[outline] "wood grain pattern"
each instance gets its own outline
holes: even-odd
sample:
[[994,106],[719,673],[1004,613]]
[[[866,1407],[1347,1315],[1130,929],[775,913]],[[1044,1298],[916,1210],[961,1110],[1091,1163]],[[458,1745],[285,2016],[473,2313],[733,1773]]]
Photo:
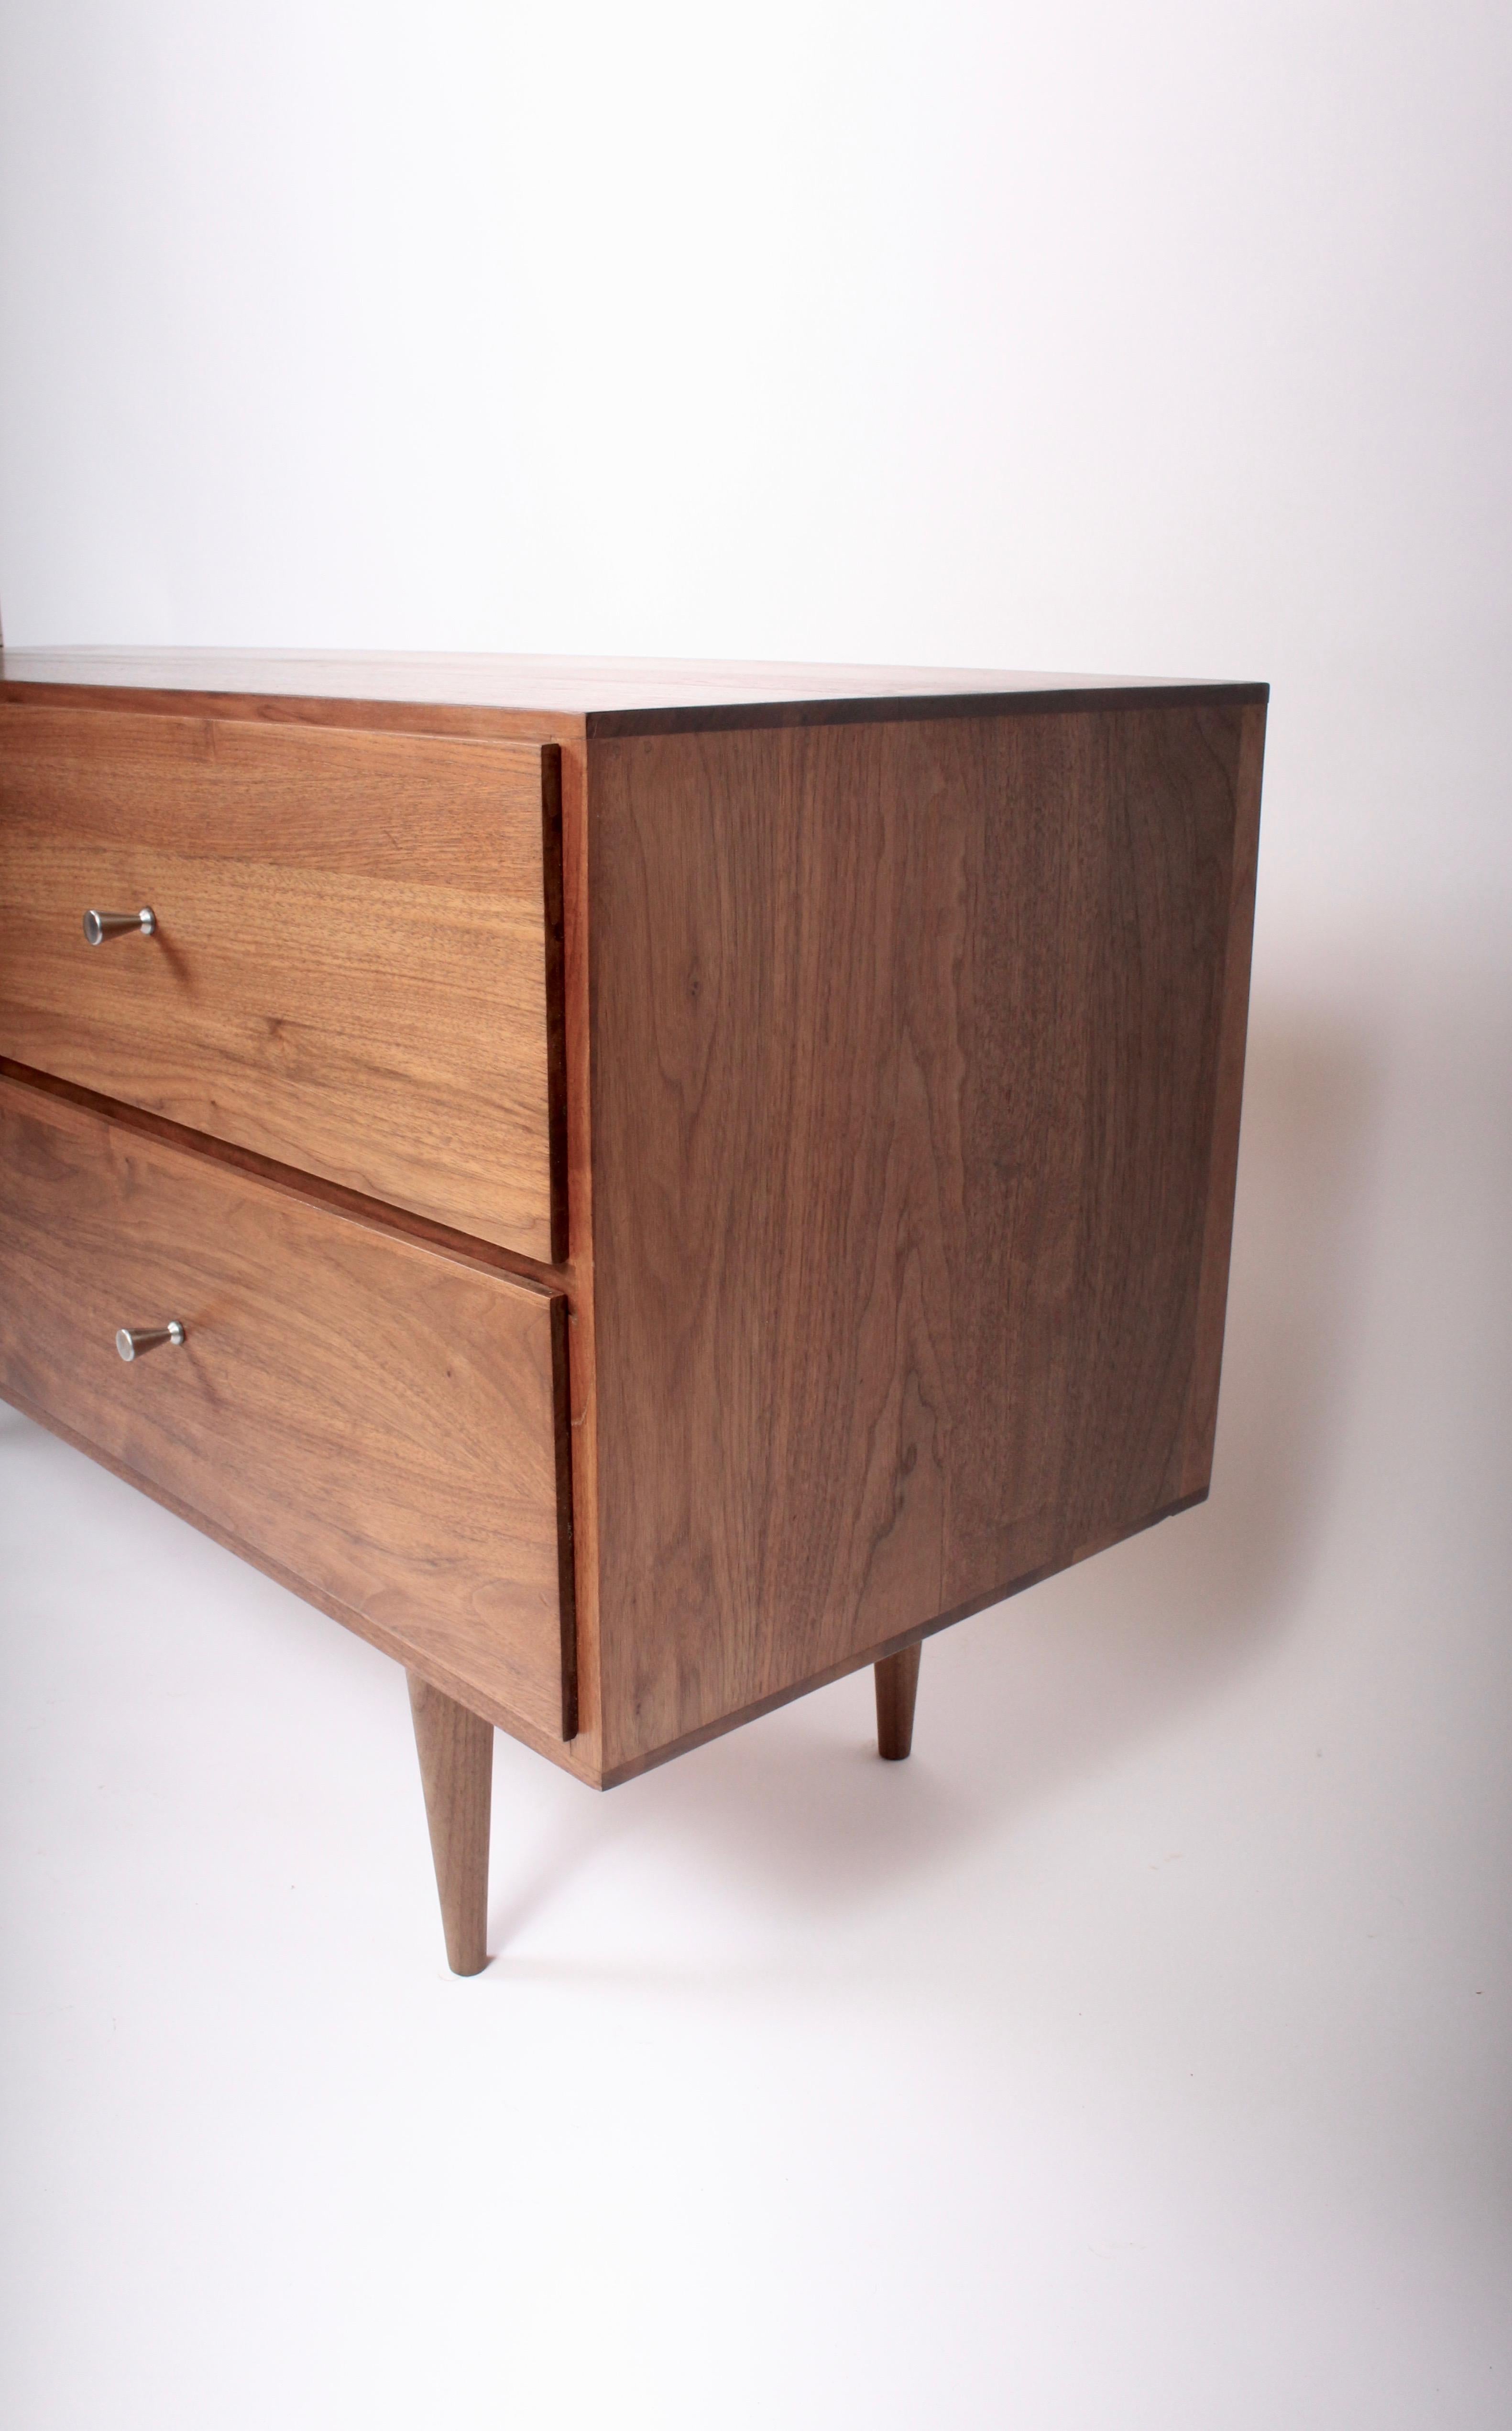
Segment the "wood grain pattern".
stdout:
[[921,1651],[916,1643],[878,1663],[874,1669],[879,1753],[883,1760],[905,1761],[911,1753]]
[[404,1233],[554,1290],[561,1290],[565,1268],[469,1235],[409,1211],[396,1211],[387,1203],[227,1142],[191,1130],[140,1107],[115,1100],[0,1054],[0,1076],[109,1118],[119,1128],[205,1157],[232,1169],[296,1190],[303,1198],[362,1220],[374,1221],[387,1230],[397,1226]]
[[748,1705],[729,1711],[703,1725],[593,1774],[576,1766],[577,1743],[565,1752],[564,1769],[577,1769],[604,1788],[617,1786],[858,1670],[875,1667],[904,1649],[1030,1589],[1052,1573],[1085,1560],[1202,1501],[1204,1495],[1200,1493],[1149,1513],[1131,1525],[1110,1529],[1079,1546],[1067,1560],[1056,1559],[1042,1571],[1024,1572],[1004,1590],[997,1586],[919,1624],[816,1670],[802,1674]]
[[[545,1261],[561,1255],[565,1240],[561,986],[560,796],[554,748],[8,705],[0,710],[0,1047],[8,1056]],[[80,931],[84,908],[152,904],[160,933],[90,949]]]
[[585,1752],[579,1739],[563,1740],[559,1724],[538,1728],[473,1678],[462,1678],[428,1643],[422,1654],[370,1612],[360,1611],[326,1590],[293,1573],[266,1548],[246,1541],[160,1484],[131,1469],[54,1413],[32,1401],[20,1388],[7,1385],[0,1395],[12,1408],[311,1606],[358,1635],[406,1668],[421,1669],[431,1685],[491,1721],[496,1727],[591,1787],[606,1787],[592,1749]]
[[1225,1003],[1242,947],[1234,920],[1243,708],[1164,702],[1135,709],[590,742],[595,960],[593,1109],[604,1772],[608,1778],[934,1617],[984,1602],[1189,1499],[1188,1438]]
[[412,1672],[408,1675],[412,1717],[448,1962],[453,1972],[464,1976],[477,1974],[487,1965],[487,1909],[494,1732],[491,1725]]
[[[565,1306],[553,1293],[133,1132],[9,1079],[0,1085],[0,1393],[44,1415],[225,1536],[263,1551],[319,1600],[358,1614],[423,1672],[476,1689],[541,1735],[571,1733],[570,1610],[565,1610],[559,1401],[565,1392]],[[161,1323],[174,1316],[189,1329],[186,1346],[126,1366],[113,1350],[117,1326]]]
[[584,720],[568,713],[462,702],[381,699],[322,694],[261,692],[229,693],[190,686],[168,688],[103,682],[35,682],[0,679],[0,706],[102,711],[210,719],[214,721],[341,729],[408,735],[434,735],[462,740],[550,742],[581,741]]

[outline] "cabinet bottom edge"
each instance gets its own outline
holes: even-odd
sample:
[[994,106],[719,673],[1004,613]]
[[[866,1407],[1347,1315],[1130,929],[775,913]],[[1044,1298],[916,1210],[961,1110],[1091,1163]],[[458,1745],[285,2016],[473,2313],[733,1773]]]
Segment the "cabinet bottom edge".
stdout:
[[648,1751],[606,1767],[598,1778],[602,1788],[613,1788],[851,1673],[873,1665],[1035,1585],[1087,1558],[1206,1501],[1210,1486],[1205,1483],[1143,1517],[1099,1534],[1068,1555],[1012,1579],[952,1608],[840,1660],[823,1669]]

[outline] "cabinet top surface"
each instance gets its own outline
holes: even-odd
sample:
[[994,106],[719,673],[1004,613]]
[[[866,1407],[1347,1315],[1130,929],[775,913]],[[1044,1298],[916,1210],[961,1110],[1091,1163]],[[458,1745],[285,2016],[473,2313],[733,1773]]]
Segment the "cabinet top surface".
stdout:
[[876,717],[897,703],[904,715],[967,710],[1121,704],[1153,693],[1231,705],[1265,701],[1266,684],[947,668],[453,653],[343,652],[76,646],[8,648],[0,653],[0,681],[7,685],[57,686],[471,707],[586,722],[590,732],[608,733],[738,724],[806,722],[837,713]]

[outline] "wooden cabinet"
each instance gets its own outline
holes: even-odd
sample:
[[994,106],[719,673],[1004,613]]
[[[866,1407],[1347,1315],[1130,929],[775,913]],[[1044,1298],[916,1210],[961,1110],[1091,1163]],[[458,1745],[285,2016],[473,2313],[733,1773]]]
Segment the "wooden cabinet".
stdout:
[[[409,1669],[453,1963],[482,1964],[489,1729],[496,1722],[592,1784],[606,1787],[850,1668],[876,1663],[882,1752],[907,1754],[921,1639],[1205,1495],[1211,1468],[1237,1142],[1266,690],[877,670],[8,652],[0,696],[0,1391],[395,1654]],[[174,1320],[185,1337],[120,1360],[114,1333]],[[153,914],[96,947],[83,933],[88,910]]]

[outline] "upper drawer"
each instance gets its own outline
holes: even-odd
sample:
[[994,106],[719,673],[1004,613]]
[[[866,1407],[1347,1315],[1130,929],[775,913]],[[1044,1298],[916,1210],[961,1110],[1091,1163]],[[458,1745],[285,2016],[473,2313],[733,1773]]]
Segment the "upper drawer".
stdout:
[[[544,1261],[565,1255],[557,758],[555,747],[141,713],[10,706],[0,709],[0,1053]],[[157,930],[90,947],[82,930],[86,910],[154,911]]]

